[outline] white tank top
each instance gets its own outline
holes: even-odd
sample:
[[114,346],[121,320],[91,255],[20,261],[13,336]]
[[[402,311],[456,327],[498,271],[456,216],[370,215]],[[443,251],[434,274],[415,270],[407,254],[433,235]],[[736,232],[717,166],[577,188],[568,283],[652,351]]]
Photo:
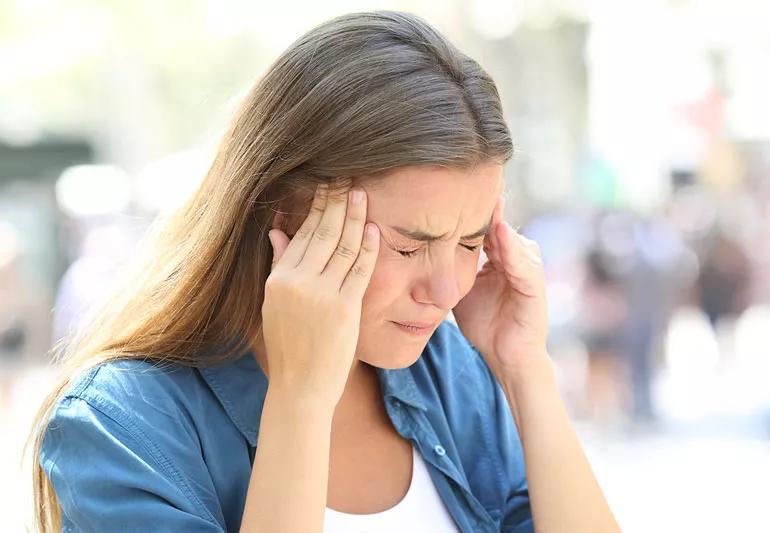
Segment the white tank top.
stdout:
[[401,531],[406,532],[451,532],[456,533],[458,529],[448,512],[431,479],[421,456],[413,446],[413,462],[412,477],[409,489],[403,499],[393,507],[381,512],[372,514],[350,514],[337,511],[327,507],[325,512],[324,533],[372,533]]

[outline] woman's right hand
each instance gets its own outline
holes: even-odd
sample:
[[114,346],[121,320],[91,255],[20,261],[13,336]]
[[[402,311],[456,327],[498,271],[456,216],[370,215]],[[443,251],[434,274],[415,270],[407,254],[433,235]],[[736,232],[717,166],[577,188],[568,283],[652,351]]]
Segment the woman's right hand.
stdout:
[[366,224],[367,198],[363,189],[346,186],[330,192],[327,184],[322,184],[316,190],[308,216],[291,240],[279,229],[270,229],[269,238],[273,248],[273,263],[265,287],[265,296],[262,308],[263,330],[269,374],[270,388],[284,393],[293,398],[324,402],[333,410],[343,393],[355,354],[359,335],[362,300],[371,277],[379,250],[379,228],[373,223]]

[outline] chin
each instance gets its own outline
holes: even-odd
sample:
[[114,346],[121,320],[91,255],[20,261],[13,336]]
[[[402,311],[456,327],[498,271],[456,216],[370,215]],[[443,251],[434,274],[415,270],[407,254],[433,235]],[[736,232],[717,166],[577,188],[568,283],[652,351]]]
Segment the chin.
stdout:
[[424,346],[418,348],[414,346],[397,347],[393,346],[387,349],[387,353],[383,353],[382,349],[373,350],[377,353],[375,353],[365,350],[357,357],[358,360],[376,368],[387,369],[399,369],[408,367],[415,363],[421,355]]

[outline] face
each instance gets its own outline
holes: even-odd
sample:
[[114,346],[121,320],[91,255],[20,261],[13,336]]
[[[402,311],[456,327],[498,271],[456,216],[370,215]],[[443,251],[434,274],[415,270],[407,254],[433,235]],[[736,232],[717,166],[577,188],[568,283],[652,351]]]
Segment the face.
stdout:
[[[404,167],[369,185],[364,183],[368,198],[368,220],[379,225],[381,236],[380,249],[374,272],[363,301],[362,320],[356,357],[360,360],[379,368],[402,368],[413,364],[419,357],[429,338],[440,322],[471,288],[475,280],[481,248],[503,185],[501,164],[489,164],[470,170],[461,170],[432,167]],[[428,325],[421,329],[406,327],[398,324]]]

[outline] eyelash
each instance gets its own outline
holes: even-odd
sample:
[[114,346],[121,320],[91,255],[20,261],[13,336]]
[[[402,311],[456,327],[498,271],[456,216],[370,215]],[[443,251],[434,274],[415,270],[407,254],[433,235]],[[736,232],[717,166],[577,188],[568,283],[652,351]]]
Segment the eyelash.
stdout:
[[[418,249],[420,248],[412,250],[397,250],[402,256],[407,257],[411,257],[420,250]],[[474,252],[482,245],[469,246],[471,245],[464,245],[460,244],[470,252]]]

